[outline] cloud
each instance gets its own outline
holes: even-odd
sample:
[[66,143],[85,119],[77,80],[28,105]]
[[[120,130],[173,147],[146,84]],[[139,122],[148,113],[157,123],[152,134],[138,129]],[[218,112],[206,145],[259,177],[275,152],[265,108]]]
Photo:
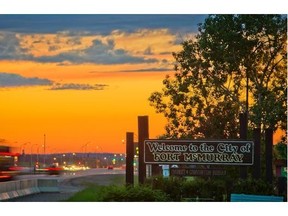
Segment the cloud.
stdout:
[[50,80],[46,79],[42,79],[35,77],[31,78],[27,78],[17,74],[7,73],[0,73],[0,87],[9,87],[28,86],[32,86],[47,85],[51,85],[53,82]]
[[17,35],[10,33],[0,33],[0,59],[34,61],[44,63],[56,63],[64,65],[67,64],[80,64],[84,63],[105,64],[124,64],[128,63],[132,64],[143,63],[154,63],[159,61],[154,58],[148,58],[141,56],[136,56],[121,48],[115,48],[115,40],[106,38],[92,40],[89,45],[81,42],[81,37],[67,37],[60,34],[55,36],[35,35]]
[[153,63],[159,61],[152,58],[145,58],[141,57],[133,56],[123,49],[115,49],[115,45],[113,40],[108,40],[107,43],[101,41],[97,39],[93,41],[91,46],[87,48],[78,50],[74,50],[67,52],[61,53],[57,55],[51,56],[46,56],[34,57],[33,61],[34,60],[41,62],[56,62],[54,63],[69,62],[75,64],[87,63],[108,64],[124,64],[128,63],[132,64],[143,63]]
[[162,72],[169,71],[173,71],[172,69],[166,68],[144,68],[146,69],[142,69],[128,70],[123,70],[118,72]]
[[48,90],[105,90],[103,89],[109,85],[102,84],[98,84],[92,85],[88,84],[84,84],[68,83],[64,84],[56,83]]
[[89,63],[96,64],[120,64],[155,63],[159,62],[160,55],[165,52],[171,52],[177,50],[178,43],[184,38],[179,35],[186,35],[197,32],[197,24],[204,21],[207,15],[152,15],[105,15],[98,15],[0,15],[0,59],[5,60],[22,60],[39,62],[44,63],[57,63],[60,65]]
[[14,59],[15,57],[20,59],[22,58],[21,56],[25,53],[25,49],[22,49],[20,45],[19,40],[16,34],[3,32],[0,31],[0,58],[3,59]]
[[88,84],[84,84],[70,83],[66,84],[60,83],[56,83],[48,79],[41,79],[36,77],[30,78],[24,77],[20,75],[11,73],[1,73],[0,71],[0,88],[14,87],[29,86],[51,86],[47,89],[50,90],[103,90],[109,85],[103,84],[93,84],[95,85]]
[[6,143],[8,141],[2,138],[0,138],[0,143]]
[[199,14],[195,15],[191,14],[130,14],[123,15],[119,14],[100,14],[88,15],[90,14],[72,15],[65,14],[59,15],[53,14],[55,15],[35,14],[29,15],[0,15],[0,29],[7,31],[23,33],[41,33],[45,34],[50,33],[66,32],[67,34],[76,35],[80,32],[88,34],[98,34],[107,35],[116,29],[123,30],[127,32],[132,32],[138,29],[148,28],[150,29],[167,28],[174,32],[196,32],[198,27],[197,24],[203,22],[207,15],[203,15]]

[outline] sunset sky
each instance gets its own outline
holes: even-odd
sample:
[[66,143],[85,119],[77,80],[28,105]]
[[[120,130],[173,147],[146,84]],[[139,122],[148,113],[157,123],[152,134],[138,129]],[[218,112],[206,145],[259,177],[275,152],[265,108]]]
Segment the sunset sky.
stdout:
[[184,40],[193,37],[197,31],[197,24],[204,21],[206,15],[147,15],[0,15],[0,96],[1,100],[0,113],[0,138],[1,144],[6,143],[19,149],[26,142],[25,149],[28,153],[36,151],[38,145],[39,153],[43,152],[44,134],[46,135],[47,152],[82,152],[87,143],[87,151],[94,152],[125,152],[124,140],[127,132],[134,132],[137,141],[137,115],[149,115],[150,138],[154,138],[164,133],[165,119],[152,108],[149,104],[148,98],[153,91],[160,90],[166,74],[173,73],[173,60],[172,53],[181,49],[180,43]]

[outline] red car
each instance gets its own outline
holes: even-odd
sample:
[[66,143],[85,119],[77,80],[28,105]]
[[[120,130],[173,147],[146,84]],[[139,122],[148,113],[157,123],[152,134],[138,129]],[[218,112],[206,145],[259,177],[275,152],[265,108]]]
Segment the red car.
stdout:
[[113,170],[115,168],[111,165],[110,164],[107,168],[109,169],[107,170]]
[[12,180],[14,176],[18,174],[21,169],[21,168],[16,166],[15,163],[15,158],[19,156],[21,154],[17,153],[12,153],[9,146],[0,146],[0,181],[7,181]]
[[57,175],[62,174],[60,173],[64,170],[63,169],[62,167],[58,167],[54,165],[51,166],[46,169],[49,175]]

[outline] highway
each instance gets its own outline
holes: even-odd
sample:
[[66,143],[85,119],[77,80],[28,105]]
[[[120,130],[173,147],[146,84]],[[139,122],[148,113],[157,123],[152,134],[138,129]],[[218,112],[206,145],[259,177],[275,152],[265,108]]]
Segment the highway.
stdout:
[[[62,181],[66,179],[81,177],[85,176],[98,175],[106,175],[121,174],[125,174],[125,170],[116,168],[112,170],[109,170],[105,168],[94,168],[96,169],[91,169],[75,171],[64,171],[62,174],[58,175],[37,174],[19,175],[15,177],[15,180],[25,179],[42,178],[42,177],[49,178],[59,178],[60,181]],[[1,185],[1,181],[0,183]]]
[[[46,202],[65,201],[74,194],[79,191],[85,188],[87,184],[91,183],[100,185],[119,184],[125,184],[125,170],[120,169],[116,169],[110,170],[102,168],[95,169],[91,169],[72,172],[73,171],[65,172],[60,175],[47,175],[43,174],[31,175],[23,175],[17,176],[17,179],[45,178],[59,178],[59,187],[60,193],[46,193],[34,194],[9,200],[6,201],[11,202]],[[1,181],[0,184],[1,187]]]

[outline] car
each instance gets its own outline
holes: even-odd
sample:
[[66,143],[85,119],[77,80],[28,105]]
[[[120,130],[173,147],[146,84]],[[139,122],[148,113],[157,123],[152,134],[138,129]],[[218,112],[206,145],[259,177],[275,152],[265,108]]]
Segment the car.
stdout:
[[111,165],[110,165],[106,168],[109,170],[113,170],[115,168]]
[[63,171],[64,169],[61,167],[59,167],[55,165],[52,165],[50,166],[46,169],[48,174],[51,175],[60,175]]

